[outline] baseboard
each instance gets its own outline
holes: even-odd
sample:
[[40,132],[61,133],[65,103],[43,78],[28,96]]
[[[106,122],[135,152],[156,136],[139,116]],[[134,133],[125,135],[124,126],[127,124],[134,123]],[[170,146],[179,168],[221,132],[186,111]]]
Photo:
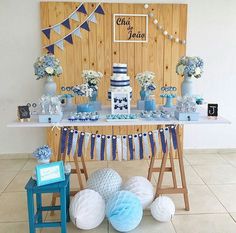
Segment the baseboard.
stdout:
[[184,153],[187,154],[209,154],[220,153],[224,154],[225,152],[225,154],[230,153],[236,153],[236,148],[231,148],[227,149],[184,149]]

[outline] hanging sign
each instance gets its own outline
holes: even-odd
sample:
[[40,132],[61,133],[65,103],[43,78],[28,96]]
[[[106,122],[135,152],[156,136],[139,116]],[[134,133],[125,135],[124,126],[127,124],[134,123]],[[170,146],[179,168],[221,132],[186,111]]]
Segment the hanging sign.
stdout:
[[113,36],[114,42],[148,42],[148,15],[144,14],[114,14],[113,17]]

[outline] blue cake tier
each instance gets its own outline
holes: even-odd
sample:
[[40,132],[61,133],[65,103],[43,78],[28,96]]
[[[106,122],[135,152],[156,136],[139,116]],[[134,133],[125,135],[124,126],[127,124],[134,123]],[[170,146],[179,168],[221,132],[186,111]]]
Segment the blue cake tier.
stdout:
[[130,80],[128,79],[126,80],[112,80],[110,81],[110,85],[113,87],[123,87],[130,86]]

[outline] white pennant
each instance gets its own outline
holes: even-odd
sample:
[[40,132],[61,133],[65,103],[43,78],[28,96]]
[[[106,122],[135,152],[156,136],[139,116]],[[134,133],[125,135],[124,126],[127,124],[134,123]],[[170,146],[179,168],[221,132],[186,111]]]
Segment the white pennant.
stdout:
[[94,13],[88,18],[88,21],[95,23],[97,23],[96,17]]
[[149,144],[148,133],[144,133],[143,136],[143,142],[144,152],[144,156],[146,156],[146,158],[149,158],[150,154],[150,148]]
[[74,12],[70,17],[70,19],[72,19],[76,21],[79,21],[78,16],[76,12]]
[[122,144],[121,137],[119,134],[117,137],[117,147],[118,161],[121,161],[122,159]]
[[122,148],[123,158],[124,160],[128,160],[127,149],[127,138],[128,136],[127,135],[123,135],[122,138]]
[[59,23],[57,26],[56,24],[53,28],[53,29],[57,34],[61,34],[61,25]]
[[61,40],[57,42],[54,44],[62,50],[64,50],[64,44],[63,40]]
[[165,128],[164,131],[165,138],[167,142],[168,150],[169,153],[170,149],[170,137],[169,128]]
[[82,36],[81,35],[80,28],[77,28],[73,33],[73,35],[75,35],[81,38]]
[[76,129],[73,134],[72,146],[71,151],[72,156],[74,156],[76,148],[78,137],[79,133]]
[[87,150],[89,141],[91,137],[91,133],[87,133],[86,131],[84,138],[84,149],[85,153],[84,153],[86,156],[87,152],[86,154]]
[[134,146],[135,150],[135,159],[137,159],[138,161],[139,157],[139,139],[138,135],[133,135]]
[[96,152],[96,156],[97,160],[101,160],[101,136],[100,134],[98,138],[98,135],[96,135],[95,144]]
[[159,150],[159,131],[158,130],[154,130],[153,132],[154,140],[156,148],[156,154],[158,154]]
[[109,137],[110,138],[106,137],[106,152],[108,162],[110,159],[111,161],[111,137],[113,136],[110,135],[106,135],[109,136]]

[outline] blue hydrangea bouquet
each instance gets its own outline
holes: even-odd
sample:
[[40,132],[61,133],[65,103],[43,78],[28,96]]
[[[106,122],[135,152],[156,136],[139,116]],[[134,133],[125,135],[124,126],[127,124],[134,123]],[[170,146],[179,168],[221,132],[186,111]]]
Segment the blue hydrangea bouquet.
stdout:
[[44,145],[39,147],[33,152],[32,156],[33,155],[40,163],[45,162],[43,163],[48,163],[50,160],[52,154],[52,150],[51,149],[48,145]]
[[193,78],[200,78],[203,72],[203,69],[204,63],[202,59],[198,57],[192,57],[184,56],[183,58],[182,56],[178,63],[176,67],[176,73],[179,75],[186,77]]
[[37,58],[36,62],[34,63],[34,67],[35,75],[37,76],[37,80],[44,78],[52,78],[56,76],[59,77],[62,73],[62,68],[60,64],[60,61],[52,54],[47,54]]

